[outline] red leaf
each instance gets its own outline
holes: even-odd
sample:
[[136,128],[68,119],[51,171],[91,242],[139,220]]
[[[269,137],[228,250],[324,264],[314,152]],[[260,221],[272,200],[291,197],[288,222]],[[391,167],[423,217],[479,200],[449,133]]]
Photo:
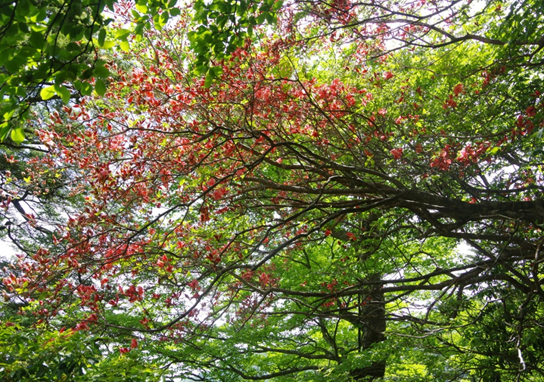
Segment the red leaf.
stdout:
[[120,347],[122,348],[119,348],[120,353],[123,354],[127,353],[131,350],[130,349],[125,347]]
[[393,155],[394,159],[398,160],[401,159],[401,158],[403,154],[403,149],[401,148],[396,148],[398,149],[393,149],[389,152]]
[[453,90],[454,95],[457,96],[462,93],[465,93],[464,89],[464,85],[463,84],[459,84],[455,86]]
[[195,279],[189,283],[188,284],[188,285],[193,291],[198,290],[200,290],[198,280]]

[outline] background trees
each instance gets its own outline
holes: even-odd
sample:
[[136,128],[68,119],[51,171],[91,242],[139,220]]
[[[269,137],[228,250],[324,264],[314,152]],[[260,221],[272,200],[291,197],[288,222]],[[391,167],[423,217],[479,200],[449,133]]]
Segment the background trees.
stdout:
[[[195,26],[184,12],[161,31],[148,31],[144,40],[131,42],[130,49],[114,51],[106,67],[111,75],[105,99],[87,98],[63,108],[69,124],[56,114],[37,133],[48,154],[41,161],[65,176],[64,190],[82,199],[51,238],[56,246],[44,246],[18,261],[22,273],[4,278],[11,292],[24,293],[34,314],[53,328],[65,326],[75,333],[122,333],[103,348],[113,348],[164,368],[167,375],[203,380],[396,380],[528,380],[542,374],[540,253],[542,212],[540,53],[536,23],[518,23],[518,13],[530,5],[488,3],[480,9],[461,3],[376,5],[293,2],[280,7],[276,33],[263,27],[256,40],[214,59],[206,75],[200,66],[205,64],[190,32],[206,24],[199,12]],[[214,16],[206,19],[218,20],[223,9],[212,3]],[[512,41],[500,40],[509,29]]]

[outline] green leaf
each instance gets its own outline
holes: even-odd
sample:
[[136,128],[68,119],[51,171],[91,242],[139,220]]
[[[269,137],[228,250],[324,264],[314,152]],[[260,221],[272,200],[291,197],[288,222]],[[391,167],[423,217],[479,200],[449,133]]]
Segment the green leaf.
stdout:
[[20,69],[27,64],[28,60],[28,56],[23,55],[22,52],[21,53],[14,56],[6,61],[4,64],[9,73],[16,73]]
[[212,72],[213,70],[214,76],[215,77],[219,77],[223,72],[223,71],[222,67],[218,66],[211,68]]
[[105,29],[101,29],[98,35],[98,45],[102,47],[104,47],[103,46],[105,42],[106,35],[106,31]]
[[494,148],[490,148],[489,147],[488,152],[493,155],[497,154],[500,150],[500,147],[492,147]]
[[102,46],[105,49],[109,49],[115,46],[116,45],[115,41],[109,40],[108,40],[104,42]]
[[73,40],[77,41],[81,39],[85,30],[82,26],[78,25],[76,25],[71,27],[69,33],[67,33],[67,36],[72,40]]
[[22,15],[26,15],[30,13],[30,2],[25,0],[19,0],[17,3],[17,7],[16,9],[18,14]]
[[23,130],[21,127],[17,127],[11,131],[11,138],[14,142],[18,144],[22,143],[25,139],[24,132],[23,134]]
[[43,48],[43,47],[45,44],[45,40],[42,33],[32,31],[30,36],[29,41],[32,46],[36,48]]
[[268,24],[273,25],[275,24],[277,20],[275,14],[271,12],[267,12],[266,14],[265,12],[265,17]]
[[108,69],[101,65],[98,65],[94,68],[93,73],[96,77],[105,78],[109,77],[110,75],[110,73]]
[[114,9],[114,2],[115,4],[114,0],[106,0],[105,2],[108,8],[112,11],[114,11],[115,7]]
[[135,21],[138,21],[139,20],[141,16],[137,10],[133,9],[131,11],[132,17],[133,17]]
[[125,52],[129,52],[130,50],[130,46],[128,42],[126,41],[120,41],[119,44],[120,49]]
[[73,42],[71,42],[66,45],[66,50],[70,52],[73,52],[77,54],[81,52],[81,46]]
[[104,96],[107,90],[106,86],[102,79],[98,79],[96,80],[95,89],[96,93],[100,96]]
[[66,104],[70,101],[71,95],[70,91],[64,86],[62,85],[55,84],[54,87],[54,89],[57,95],[59,95],[64,103]]
[[241,1],[239,5],[238,4],[237,12],[236,10],[237,15],[241,17],[242,16],[247,12],[248,3],[245,1]]
[[148,9],[146,5],[142,4],[136,4],[135,6],[138,11],[145,14],[146,13],[148,12]]
[[143,35],[144,27],[145,29],[145,24],[141,22],[139,22],[135,28],[134,32],[135,34],[140,36]]
[[10,130],[10,126],[9,126],[8,122],[3,122],[5,123],[0,124],[0,142],[4,141],[8,134]]
[[85,81],[77,83],[76,82],[76,87],[80,92],[83,96],[91,95],[93,90],[93,86],[87,82]]
[[279,0],[276,0],[273,5],[272,8],[272,9],[276,11],[280,9],[283,4],[283,1]]
[[50,87],[43,88],[41,89],[40,94],[40,95],[43,100],[47,100],[51,98],[56,94],[54,86],[48,86]]
[[131,31],[126,29],[120,29],[115,32],[115,38],[122,41],[126,41],[126,40],[131,33]]
[[167,12],[163,12],[160,16],[160,22],[162,26],[166,25],[169,19],[169,13]]
[[18,87],[17,86],[15,95],[22,97],[26,97],[27,93],[26,89],[23,87]]
[[259,15],[256,20],[257,24],[263,24],[266,19],[266,13],[263,13]]
[[214,71],[210,68],[207,73],[206,76],[204,86],[207,88],[209,88],[213,82],[213,81],[215,77],[216,76]]
[[56,84],[60,84],[64,83],[67,79],[68,72],[64,71],[60,71],[55,77],[55,82]]

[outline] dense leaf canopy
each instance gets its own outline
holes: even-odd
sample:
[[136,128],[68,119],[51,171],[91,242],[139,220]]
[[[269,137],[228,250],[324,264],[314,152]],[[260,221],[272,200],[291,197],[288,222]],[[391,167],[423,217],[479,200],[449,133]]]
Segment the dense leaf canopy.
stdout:
[[[20,0],[12,2],[6,1],[0,5],[0,84],[0,142],[9,138],[18,144],[24,140],[24,122],[30,118],[29,110],[32,105],[54,98],[60,99],[67,104],[73,99],[78,99],[91,94],[94,90],[102,96],[105,91],[105,81],[110,74],[100,50],[111,48],[117,44],[126,49],[129,30],[119,29],[113,34],[106,28],[114,21],[112,12],[116,10],[116,0],[95,1],[83,0],[68,1],[56,0],[51,1]],[[170,14],[178,15],[179,9],[173,8],[177,1],[164,2],[160,0],[139,0],[132,14],[135,18],[132,24],[135,36],[141,37],[145,27],[150,28],[152,24],[160,26],[166,23]]]
[[[101,91],[94,73],[95,93],[31,106],[26,147],[6,140],[1,187],[2,227],[21,253],[4,272],[5,300],[0,342],[13,337],[0,370],[13,380],[51,380],[51,375],[77,380],[168,380],[174,378],[207,381],[273,380],[278,381],[366,380],[535,381],[544,375],[543,321],[544,312],[540,254],[544,213],[542,63],[542,8],[537,2],[385,1],[362,3],[339,0],[330,3],[309,1],[263,2],[199,2],[157,13],[156,24],[131,32],[126,25],[139,25],[143,4],[118,3],[105,29],[106,36],[124,36],[120,45],[99,51],[105,71]],[[25,346],[42,332],[45,340],[40,348]]]

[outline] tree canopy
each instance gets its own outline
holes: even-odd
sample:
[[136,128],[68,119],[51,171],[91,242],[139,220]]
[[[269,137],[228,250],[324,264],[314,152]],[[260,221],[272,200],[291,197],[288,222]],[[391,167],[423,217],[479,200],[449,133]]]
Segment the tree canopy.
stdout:
[[[544,375],[542,260],[543,189],[542,8],[538,2],[406,1],[361,3],[342,1],[196,2],[187,5],[163,4],[169,11],[119,2],[106,13],[112,21],[86,36],[99,56],[105,74],[89,73],[96,91],[28,106],[27,142],[6,136],[1,195],[3,230],[21,253],[4,271],[4,300],[0,341],[6,344],[0,369],[10,380],[112,380],[299,381],[423,381],[535,381]],[[62,98],[64,90],[81,79],[57,78],[52,90]],[[156,9],[155,21],[141,22],[148,9]],[[123,36],[119,45],[107,47],[110,36]],[[16,67],[22,74],[29,71],[29,63]],[[47,92],[43,78],[36,89]]]
[[[70,1],[54,0],[46,3],[32,0],[20,0],[0,5],[0,69],[0,95],[2,99],[0,106],[0,142],[9,139],[19,144],[25,140],[24,124],[30,117],[29,112],[32,105],[56,98],[67,104],[72,100],[91,95],[93,90],[102,97],[106,91],[109,74],[104,52],[115,47],[125,50],[129,50],[129,39],[142,39],[145,30],[164,27],[170,19],[179,16],[180,8],[176,7],[177,0],[137,0],[132,9],[126,9],[126,2],[114,0],[96,1],[82,0]],[[210,70],[211,55],[217,58],[238,48],[252,32],[254,26],[275,20],[274,11],[278,9],[274,1],[261,3],[237,2],[233,3],[221,1],[208,3],[194,2],[193,20],[201,25],[189,33],[197,56],[195,61],[197,69],[212,79],[218,70]]]

